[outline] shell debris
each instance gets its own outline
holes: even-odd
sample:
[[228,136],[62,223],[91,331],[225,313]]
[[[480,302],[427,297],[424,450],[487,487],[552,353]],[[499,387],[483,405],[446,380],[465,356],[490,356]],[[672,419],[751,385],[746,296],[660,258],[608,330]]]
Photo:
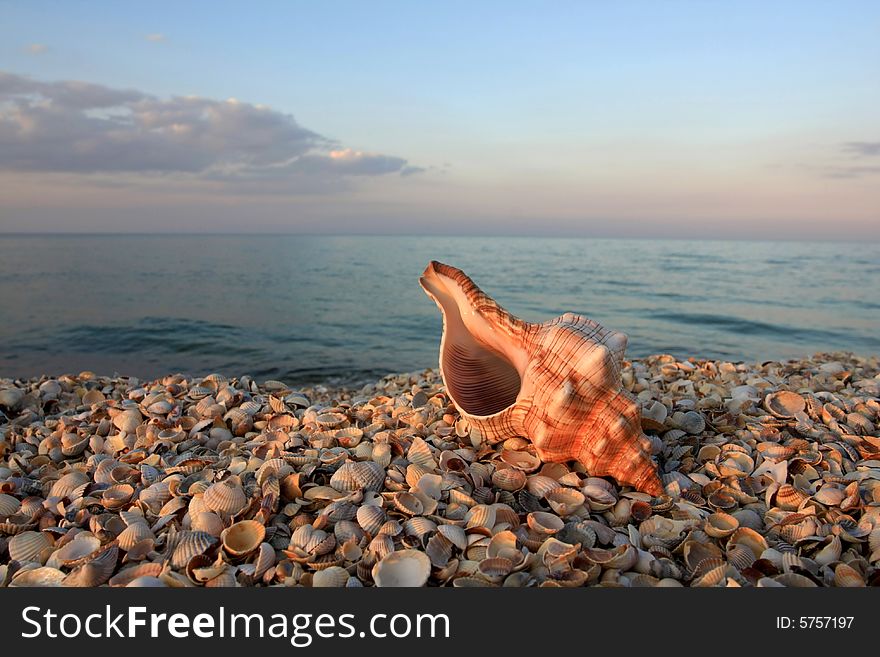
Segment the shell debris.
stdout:
[[830,352],[799,360],[750,364],[656,356],[622,363],[621,384],[642,409],[645,446],[657,461],[663,490],[655,496],[590,472],[578,461],[543,463],[527,435],[492,442],[456,410],[436,369],[389,376],[361,388],[291,387],[280,381],[174,375],[153,381],[82,374],[0,382],[0,586],[545,586],[713,586],[880,586],[880,359]]

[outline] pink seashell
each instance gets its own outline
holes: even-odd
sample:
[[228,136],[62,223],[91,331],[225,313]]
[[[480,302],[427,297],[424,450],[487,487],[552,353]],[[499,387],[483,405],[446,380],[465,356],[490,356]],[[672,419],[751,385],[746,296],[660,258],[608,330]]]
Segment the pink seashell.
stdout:
[[629,485],[658,497],[664,490],[647,448],[650,444],[641,429],[639,405],[621,385],[620,367],[627,341],[625,336],[571,312],[541,324],[531,324],[511,315],[480,290],[460,269],[432,261],[419,280],[424,290],[436,302],[444,318],[440,350],[440,368],[448,396],[468,422],[491,443],[517,436],[530,437],[541,459],[550,462],[578,459],[593,476],[613,476],[621,485]]

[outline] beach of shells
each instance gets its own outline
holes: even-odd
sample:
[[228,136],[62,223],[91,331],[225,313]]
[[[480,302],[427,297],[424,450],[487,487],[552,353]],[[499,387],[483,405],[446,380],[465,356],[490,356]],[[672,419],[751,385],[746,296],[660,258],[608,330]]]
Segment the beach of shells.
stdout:
[[152,382],[90,373],[28,380],[0,379],[0,586],[284,586],[329,587],[396,586],[856,587],[880,585],[880,359],[835,352],[801,360],[747,364],[656,356],[625,364],[622,382],[641,402],[643,427],[653,446],[666,494],[656,498],[590,475],[579,463],[542,463],[525,436],[490,445],[450,404],[436,370],[389,376],[361,389],[292,388],[280,381],[173,375]]

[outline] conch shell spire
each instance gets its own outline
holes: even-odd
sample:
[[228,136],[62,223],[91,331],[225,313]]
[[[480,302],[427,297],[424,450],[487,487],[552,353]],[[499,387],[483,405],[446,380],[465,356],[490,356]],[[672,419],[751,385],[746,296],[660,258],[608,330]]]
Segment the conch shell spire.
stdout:
[[650,456],[650,442],[641,430],[639,405],[621,384],[620,369],[627,341],[626,336],[571,312],[541,324],[528,323],[510,314],[476,286],[466,274],[455,267],[432,261],[419,280],[424,290],[437,304],[444,318],[440,349],[440,370],[448,396],[464,417],[492,443],[519,435],[532,441],[539,457],[545,461],[579,460],[593,476],[612,476],[617,482],[657,496],[664,490]]

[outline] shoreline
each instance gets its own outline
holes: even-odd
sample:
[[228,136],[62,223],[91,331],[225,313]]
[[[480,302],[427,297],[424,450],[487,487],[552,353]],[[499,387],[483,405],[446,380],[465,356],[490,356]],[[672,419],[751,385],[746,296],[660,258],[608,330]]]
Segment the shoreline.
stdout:
[[[15,381],[0,379],[0,569],[0,585],[321,586],[366,586],[395,580],[393,552],[413,561],[417,584],[457,586],[829,586],[880,585],[880,357],[833,353],[780,362],[746,363],[653,356],[628,362],[622,372],[623,383],[642,405],[642,427],[654,445],[666,493],[658,499],[592,476],[576,463],[541,463],[523,438],[487,445],[448,402],[437,369],[390,375],[362,387],[314,385],[293,389],[281,382],[171,375],[155,381],[76,375]],[[535,520],[553,516],[550,528]]]

